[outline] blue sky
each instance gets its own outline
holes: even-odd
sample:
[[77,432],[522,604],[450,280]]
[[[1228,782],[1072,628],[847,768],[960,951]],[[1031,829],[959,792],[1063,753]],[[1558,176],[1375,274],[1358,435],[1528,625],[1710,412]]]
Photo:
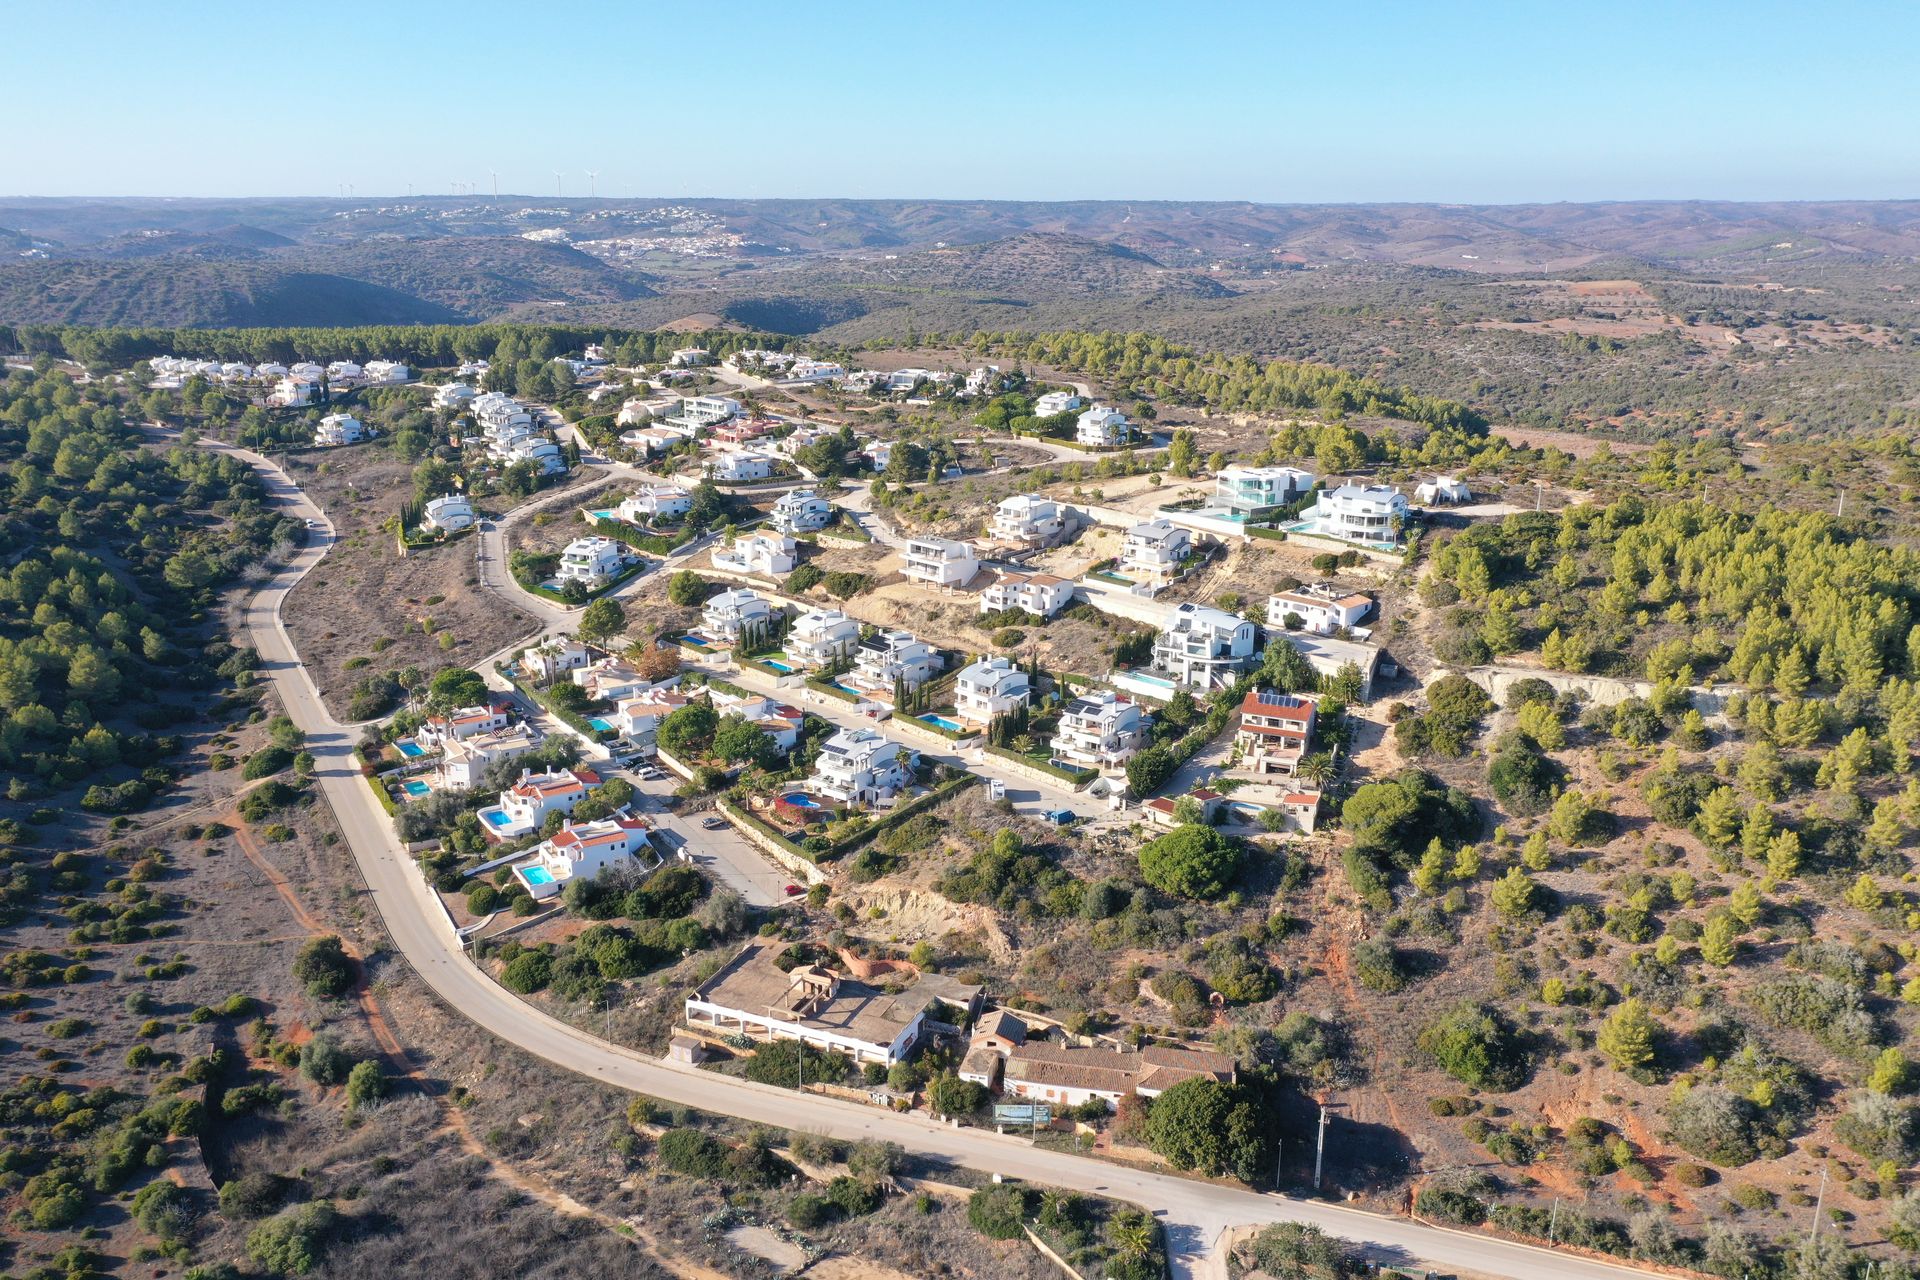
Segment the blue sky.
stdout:
[[298,10],[207,0],[174,4],[70,2],[11,6],[0,51],[10,122],[0,137],[0,194],[283,195],[447,193],[454,179],[529,194],[586,194],[590,168],[603,195],[1494,202],[1658,198],[1806,199],[1920,197],[1920,96],[1911,89],[1920,7],[1912,4],[1640,3],[1127,3],[657,4],[340,3]]

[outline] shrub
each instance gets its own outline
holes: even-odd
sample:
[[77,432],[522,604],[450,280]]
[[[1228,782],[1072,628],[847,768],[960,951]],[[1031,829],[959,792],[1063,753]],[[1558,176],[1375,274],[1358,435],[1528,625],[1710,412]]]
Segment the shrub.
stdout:
[[247,1236],[246,1251],[251,1260],[268,1271],[288,1275],[305,1275],[320,1262],[329,1237],[337,1225],[338,1215],[328,1201],[317,1201],[287,1210],[254,1228]]
[[1418,1044],[1451,1076],[1471,1086],[1504,1092],[1520,1087],[1529,1075],[1529,1067],[1518,1039],[1497,1012],[1485,1007],[1462,1003],[1421,1033]]
[[1354,945],[1351,954],[1352,970],[1363,986],[1372,991],[1380,993],[1393,993],[1403,988],[1407,981],[1397,949],[1382,939],[1369,939]]
[[334,934],[312,939],[303,946],[293,965],[293,976],[302,983],[309,995],[318,998],[332,998],[342,995],[353,986],[355,974],[352,959],[347,956],[341,939]]
[[248,758],[242,769],[242,777],[247,780],[256,780],[268,777],[285,769],[293,763],[295,752],[281,746],[270,745],[260,749]]
[[140,1225],[169,1245],[182,1241],[187,1236],[195,1217],[192,1192],[161,1176],[136,1192],[131,1203],[132,1215]]
[[357,1108],[364,1107],[384,1097],[387,1091],[388,1083],[382,1066],[377,1060],[369,1059],[356,1063],[349,1073],[346,1083],[346,1097],[350,1106]]
[[792,1225],[803,1230],[815,1229],[825,1225],[833,1219],[834,1207],[823,1195],[803,1191],[795,1195],[788,1203],[787,1218]]
[[247,1220],[262,1218],[276,1211],[285,1199],[289,1186],[288,1181],[280,1176],[265,1172],[253,1172],[222,1184],[218,1196],[221,1213],[230,1219]]
[[500,981],[510,990],[523,995],[539,991],[547,986],[552,977],[552,962],[545,952],[534,950],[527,950],[519,953],[505,966]]
[[690,1176],[715,1179],[723,1177],[728,1173],[729,1148],[716,1138],[699,1130],[684,1127],[671,1129],[661,1135],[656,1147],[657,1159],[668,1169]]
[[849,1217],[863,1216],[879,1208],[882,1201],[882,1192],[878,1186],[861,1178],[843,1175],[835,1178],[828,1184],[826,1195],[828,1200],[845,1215]]
[[1732,1167],[1747,1163],[1760,1155],[1756,1108],[1751,1101],[1719,1086],[1699,1086],[1688,1091],[1669,1107],[1667,1115],[1671,1136],[1676,1143],[1692,1154],[1722,1167]]
[[1265,1163],[1266,1128],[1252,1099],[1241,1087],[1204,1077],[1179,1082],[1155,1098],[1147,1115],[1146,1134],[1148,1146],[1179,1170],[1196,1170],[1206,1175],[1231,1174],[1247,1182],[1259,1174]]
[[1027,1214],[1029,1192],[1009,1182],[981,1187],[973,1192],[968,1201],[968,1220],[977,1231],[993,1240],[1009,1240],[1021,1238],[1023,1222]]
[[354,1065],[354,1058],[328,1034],[315,1034],[300,1050],[299,1063],[301,1073],[314,1082],[324,1086],[338,1085],[346,1082]]

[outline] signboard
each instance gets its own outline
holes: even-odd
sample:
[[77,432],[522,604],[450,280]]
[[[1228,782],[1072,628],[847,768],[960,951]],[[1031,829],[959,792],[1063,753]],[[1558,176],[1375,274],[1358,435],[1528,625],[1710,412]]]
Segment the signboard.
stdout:
[[995,1124],[1046,1125],[1051,1123],[1051,1104],[1011,1104],[1004,1103],[993,1106]]

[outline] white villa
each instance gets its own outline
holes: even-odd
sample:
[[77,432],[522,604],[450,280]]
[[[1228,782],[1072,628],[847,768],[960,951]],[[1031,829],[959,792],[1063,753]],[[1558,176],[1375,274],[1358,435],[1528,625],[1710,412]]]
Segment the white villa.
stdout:
[[1273,772],[1291,778],[1310,747],[1318,705],[1310,698],[1258,689],[1249,692],[1240,707],[1236,744],[1241,749],[1241,766],[1259,774]]
[[677,369],[695,368],[711,363],[711,355],[707,349],[695,347],[675,350],[669,359],[669,367]]
[[751,590],[742,588],[719,593],[706,602],[702,615],[702,632],[714,639],[732,643],[757,629],[764,632],[774,621],[777,612],[772,604]]
[[955,707],[959,720],[985,725],[996,717],[1027,705],[1031,692],[1029,677],[1024,670],[1003,655],[978,660],[957,673],[955,688]]
[[1122,545],[1119,569],[1122,574],[1135,582],[1157,590],[1178,577],[1181,565],[1193,554],[1191,532],[1162,517],[1132,526],[1125,534]]
[[1002,572],[980,595],[980,613],[993,613],[1008,609],[1018,609],[1044,619],[1050,617],[1068,604],[1073,596],[1075,586],[1069,581],[1050,574]]
[[269,404],[281,407],[304,407],[311,404],[317,388],[317,383],[301,378],[289,376],[279,380],[269,398]]
[[617,701],[635,696],[652,688],[654,683],[642,676],[620,658],[608,657],[575,669],[570,674],[571,682],[586,691],[590,699],[597,701]]
[[663,420],[665,425],[678,429],[685,435],[696,437],[708,429],[735,418],[742,410],[742,403],[729,397],[713,395],[683,397],[673,407],[673,411]]
[[1022,494],[1005,498],[997,507],[989,534],[996,543],[1041,547],[1050,545],[1064,533],[1067,523],[1064,509],[1055,500],[1032,494]]
[[731,548],[716,548],[712,554],[712,564],[716,569],[770,576],[782,576],[792,571],[796,563],[797,544],[794,539],[783,534],[761,533],[737,537]]
[[823,743],[807,788],[851,807],[879,807],[887,804],[911,783],[916,754],[872,729],[842,729]]
[[323,417],[315,431],[313,441],[316,446],[334,446],[358,443],[367,437],[361,421],[347,413],[335,413]]
[[1400,529],[1408,518],[1411,509],[1406,497],[1390,486],[1347,484],[1322,492],[1309,516],[1313,533],[1345,540],[1385,546],[1398,543]]
[[842,611],[813,609],[801,615],[792,625],[784,643],[784,652],[794,664],[812,668],[825,666],[837,659],[851,655],[859,643],[860,627],[858,622]]
[[830,502],[816,494],[815,490],[802,488],[787,492],[776,501],[772,509],[771,518],[774,527],[782,533],[792,534],[816,531],[832,523],[836,514]]
[[476,398],[478,394],[473,387],[461,382],[451,382],[436,388],[433,400],[435,408],[457,410],[468,407]]
[[326,369],[326,375],[331,382],[338,383],[348,382],[360,379],[364,376],[364,370],[358,363],[343,360],[331,362]]
[[911,690],[924,683],[943,668],[944,660],[934,647],[903,630],[880,632],[858,641],[855,652],[856,664],[846,681],[855,687],[875,692],[890,693],[898,680]]
[[427,502],[424,508],[423,527],[450,532],[454,532],[471,527],[475,521],[475,513],[471,503],[466,497],[451,493]]
[[583,642],[567,637],[556,637],[541,644],[522,650],[518,656],[519,664],[533,679],[542,684],[550,683],[566,672],[585,666],[591,661],[591,654]]
[[404,383],[410,379],[411,372],[408,366],[401,362],[382,360],[374,360],[367,363],[364,370],[365,377],[369,383]]
[[945,538],[923,537],[908,540],[906,551],[906,561],[903,571],[907,579],[941,587],[963,586],[971,581],[980,568],[974,549],[969,544]]
[[561,584],[576,580],[590,588],[601,586],[619,574],[629,562],[630,556],[623,543],[601,535],[593,535],[573,540],[563,549],[557,576]]
[[1256,659],[1256,626],[1248,620],[1222,610],[1189,602],[1179,606],[1169,627],[1158,636],[1153,647],[1153,666],[1179,683],[1202,689],[1211,689],[1228,685]]
[[754,452],[740,451],[723,453],[712,458],[708,465],[711,480],[724,483],[748,483],[770,479],[773,473],[773,460],[766,455]]
[[676,691],[655,687],[619,702],[615,712],[608,718],[623,737],[641,751],[655,750],[655,740],[659,724],[669,714],[688,704],[689,697]]
[[1148,743],[1148,718],[1138,705],[1109,690],[1101,690],[1076,697],[1062,711],[1050,753],[1055,760],[1071,768],[1109,771],[1121,768]]
[[574,807],[600,780],[597,774],[584,770],[552,770],[537,774],[523,770],[520,778],[500,793],[497,804],[479,810],[483,833],[502,840],[518,839],[538,831],[550,812],[571,813]]
[[[1345,593],[1317,583],[1271,594],[1268,598],[1266,612],[1267,626],[1274,629],[1304,630],[1323,635],[1330,634],[1338,629],[1355,627],[1373,609],[1373,597],[1357,592]],[[1299,619],[1298,627],[1288,624],[1289,617]]]
[[1068,389],[1044,393],[1035,400],[1032,411],[1035,418],[1048,418],[1080,408],[1084,402],[1078,394]]
[[449,743],[444,749],[439,771],[442,783],[449,788],[470,789],[476,785],[487,768],[498,760],[516,758],[532,750],[540,740],[530,728],[518,727],[476,735]]
[[1069,1045],[1051,1040],[1027,1040],[1009,1054],[1002,1069],[1002,1091],[1005,1096],[1045,1102],[1060,1108],[1080,1106],[1099,1098],[1113,1108],[1129,1095],[1152,1098],[1180,1083],[1200,1078],[1232,1083],[1237,1076],[1234,1056],[1214,1051],[1151,1044],[1137,1049]]
[[1370,699],[1373,682],[1381,667],[1383,651],[1376,645],[1299,632],[1284,632],[1284,637],[1307,661],[1317,674],[1327,678],[1336,678],[1350,665],[1360,674],[1360,696],[1362,700]]
[[441,746],[472,737],[505,729],[512,721],[511,707],[506,704],[487,706],[472,706],[456,709],[445,714],[428,717],[421,725],[415,739],[426,746]]
[[1453,505],[1470,502],[1473,497],[1469,486],[1455,477],[1440,476],[1416,486],[1415,499],[1422,506]]
[[1313,473],[1289,467],[1270,466],[1261,467],[1235,465],[1224,468],[1215,476],[1215,503],[1237,514],[1246,514],[1265,508],[1284,506],[1296,501],[1311,492],[1315,479]]
[[648,486],[640,489],[623,500],[616,509],[619,519],[635,525],[645,525],[657,517],[669,519],[684,515],[691,509],[692,495],[686,490],[671,486]]
[[567,881],[575,878],[592,879],[608,868],[630,862],[637,851],[649,847],[647,820],[624,813],[611,818],[583,823],[564,822],[561,830],[535,848],[531,861],[514,865],[514,875],[537,901],[559,894]]
[[1091,447],[1114,447],[1126,444],[1130,440],[1131,426],[1125,415],[1113,407],[1095,403],[1077,418],[1076,439],[1078,443]]

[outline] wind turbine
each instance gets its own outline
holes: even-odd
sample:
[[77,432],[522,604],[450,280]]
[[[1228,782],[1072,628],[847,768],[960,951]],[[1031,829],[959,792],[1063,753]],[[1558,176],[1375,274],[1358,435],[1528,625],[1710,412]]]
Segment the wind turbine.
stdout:
[[492,181],[492,186],[493,198],[498,201],[498,177],[496,171],[490,169],[489,171]]
[[556,196],[560,197],[562,193],[561,187],[562,179],[562,175],[560,171],[554,171],[553,175],[556,180]]
[[597,197],[597,181],[598,171],[587,170],[585,174],[589,177],[590,183],[590,196]]

